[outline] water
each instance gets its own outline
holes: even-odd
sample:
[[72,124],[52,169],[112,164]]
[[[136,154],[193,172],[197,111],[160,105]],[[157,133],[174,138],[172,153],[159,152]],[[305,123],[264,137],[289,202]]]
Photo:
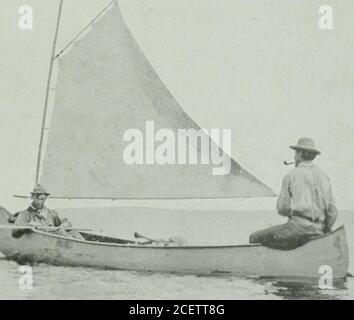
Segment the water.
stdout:
[[[16,263],[0,258],[0,299],[354,299],[354,278],[348,278],[346,282],[337,284],[333,290],[320,290],[316,284],[304,283],[291,283],[269,280],[238,278],[234,276],[202,276],[159,273],[104,270],[79,267],[60,267],[41,264],[33,266],[34,285],[32,290],[23,290],[19,288],[19,267]],[[150,237],[167,238],[174,236],[183,237],[190,244],[240,244],[247,243],[249,232],[284,221],[273,212],[249,211],[237,212],[230,210],[182,210],[147,208],[91,208],[76,210],[61,210],[60,214],[69,218],[76,225],[83,227],[93,227],[110,235],[131,238],[135,230]],[[354,257],[353,243],[354,237],[354,211],[342,211],[338,223],[345,223],[350,249],[350,257]],[[354,275],[354,267],[351,263],[349,270]]]

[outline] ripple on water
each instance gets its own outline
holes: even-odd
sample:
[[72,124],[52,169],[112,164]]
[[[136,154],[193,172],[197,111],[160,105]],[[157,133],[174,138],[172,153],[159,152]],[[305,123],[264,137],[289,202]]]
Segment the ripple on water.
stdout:
[[229,276],[208,276],[180,275],[164,273],[136,272],[127,271],[101,270],[78,267],[61,267],[42,264],[33,266],[34,286],[32,290],[20,290],[18,283],[20,276],[17,263],[0,259],[0,280],[1,284],[0,299],[138,299],[266,299],[354,299],[354,283],[353,278],[349,278],[347,282],[332,290],[320,290],[314,284],[292,283],[282,281],[255,279],[246,279]]

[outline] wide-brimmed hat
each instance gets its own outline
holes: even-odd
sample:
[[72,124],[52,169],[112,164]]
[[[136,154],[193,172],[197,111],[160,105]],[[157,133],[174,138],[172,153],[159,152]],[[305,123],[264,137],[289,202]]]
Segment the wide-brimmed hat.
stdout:
[[36,185],[35,185],[32,192],[31,191],[31,195],[39,195],[43,194],[47,196],[51,195],[40,185],[38,184]]
[[300,150],[309,151],[314,153],[318,155],[318,154],[322,153],[320,151],[316,149],[316,145],[314,140],[310,138],[306,137],[305,137],[298,139],[297,145],[291,145],[290,148],[294,150]]

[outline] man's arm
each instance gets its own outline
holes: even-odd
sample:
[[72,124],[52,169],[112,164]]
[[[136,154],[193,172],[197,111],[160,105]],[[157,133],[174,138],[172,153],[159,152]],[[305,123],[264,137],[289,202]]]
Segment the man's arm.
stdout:
[[330,187],[329,198],[328,207],[326,211],[325,228],[325,232],[330,232],[337,218],[338,214],[338,210],[336,205],[336,201],[332,191],[331,185]]
[[[30,219],[28,211],[23,211],[19,213],[14,223],[15,225],[20,226],[25,226],[30,225]],[[24,230],[16,229],[12,231],[12,235],[14,238],[18,238],[22,237],[25,233],[28,233],[28,230]]]
[[280,215],[285,216],[289,216],[291,211],[290,191],[290,180],[288,175],[287,175],[283,178],[281,190],[277,200],[277,210]]
[[65,218],[61,219],[56,211],[52,210],[50,210],[51,213],[53,218],[54,226],[57,227],[72,227],[72,226],[71,222],[67,219]]

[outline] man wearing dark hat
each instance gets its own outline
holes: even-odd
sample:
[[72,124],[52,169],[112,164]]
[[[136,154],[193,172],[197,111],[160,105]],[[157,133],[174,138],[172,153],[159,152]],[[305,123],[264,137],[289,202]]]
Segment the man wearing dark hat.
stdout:
[[294,152],[295,168],[290,171],[283,179],[282,186],[277,202],[277,210],[280,215],[288,217],[288,221],[284,224],[271,227],[251,234],[250,239],[250,243],[259,243],[272,248],[288,250],[293,249],[304,244],[313,237],[329,232],[334,224],[337,217],[337,210],[331,186],[330,179],[324,171],[313,164],[313,160],[321,153],[316,149],[315,142],[311,139],[306,137],[299,139],[296,145],[289,146]]
[[[56,227],[67,228],[72,226],[70,222],[66,219],[60,219],[56,211],[45,208],[45,202],[49,194],[44,188],[39,185],[36,185],[31,193],[32,202],[30,206],[25,210],[17,214],[15,222],[15,225],[23,226],[44,227]],[[22,236],[26,231],[22,230],[14,230],[12,234],[17,238]]]

